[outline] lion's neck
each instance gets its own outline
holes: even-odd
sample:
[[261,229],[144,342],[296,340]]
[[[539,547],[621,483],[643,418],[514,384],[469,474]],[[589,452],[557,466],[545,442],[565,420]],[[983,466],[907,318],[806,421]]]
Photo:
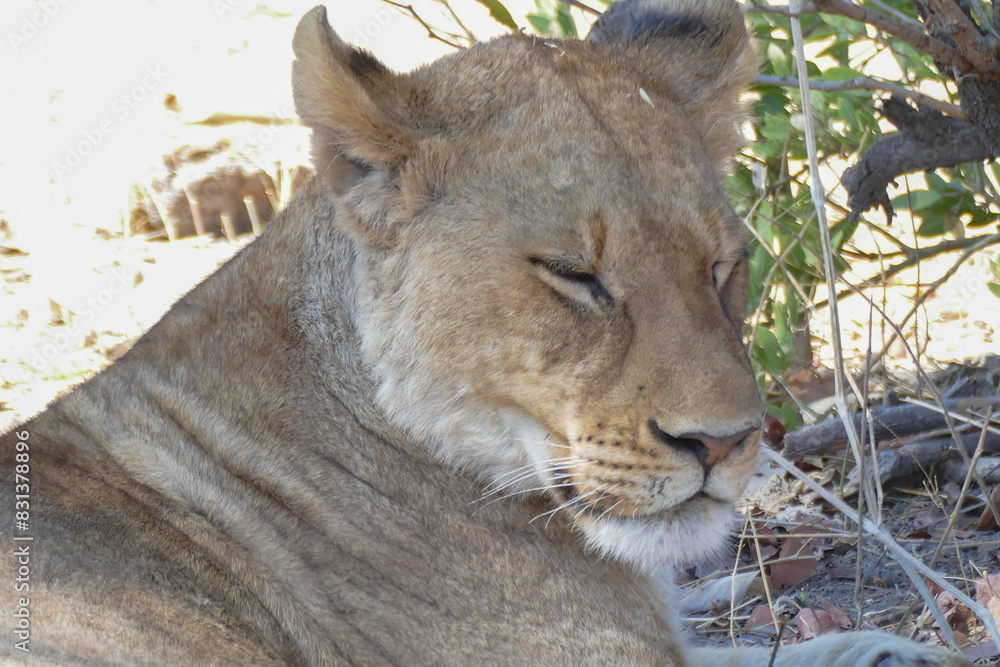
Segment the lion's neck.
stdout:
[[[203,454],[239,475],[252,459],[262,455],[282,459],[295,447],[305,447],[329,457],[340,456],[343,429],[362,429],[406,454],[407,461],[436,466],[428,452],[388,425],[374,401],[374,384],[360,359],[358,338],[353,321],[356,303],[354,242],[336,228],[334,207],[317,187],[309,186],[262,236],[180,301],[135,345],[128,355],[39,417],[54,442],[115,461],[128,475],[150,483],[176,500],[206,495],[184,485],[202,473],[197,468]],[[126,427],[109,428],[131,409],[144,412],[143,400],[156,407],[150,432],[132,432]],[[73,416],[96,410],[107,413],[108,433],[89,433],[81,440]]]

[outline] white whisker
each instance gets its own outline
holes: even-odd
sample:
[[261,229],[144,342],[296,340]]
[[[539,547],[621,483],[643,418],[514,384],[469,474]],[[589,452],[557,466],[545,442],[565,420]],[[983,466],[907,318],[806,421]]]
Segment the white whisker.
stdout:
[[603,519],[619,505],[624,501],[620,500],[609,507],[597,517],[597,521],[603,520]]
[[[507,472],[497,477],[490,486],[500,483],[506,478],[520,474],[526,471],[535,471],[536,467],[534,463],[529,463]],[[552,459],[549,459],[543,462],[542,469],[549,469],[562,466],[564,464],[579,462],[579,457],[572,456]]]
[[545,527],[547,528],[552,518],[561,510],[569,509],[575,505],[587,502],[590,497],[603,491],[602,487],[591,491],[585,494],[576,496],[559,504],[554,508],[538,515],[532,518],[529,522],[547,516]]
[[516,438],[512,440],[521,444],[540,444],[547,447],[551,447],[559,449],[571,450],[570,446],[548,440],[541,441],[540,443],[537,441],[531,441],[523,439],[516,439]]
[[[491,499],[484,503],[481,507],[485,507],[493,503],[524,494],[536,492],[542,492],[553,489],[564,488],[569,488],[574,485],[570,483],[565,484],[555,484],[517,491],[512,492],[508,494],[499,496]],[[485,500],[485,497],[484,497],[474,502],[479,502]]]
[[[546,461],[539,469],[530,464],[504,474],[485,487],[480,498],[472,502],[477,503],[501,493],[500,497],[509,497],[523,493],[538,491],[543,491],[553,488],[561,488],[566,485],[554,485],[550,483],[567,479],[571,476],[564,471],[568,464],[577,463],[581,460],[576,457],[564,457]],[[545,486],[505,493],[505,492],[523,482],[539,476],[543,478],[540,480]]]

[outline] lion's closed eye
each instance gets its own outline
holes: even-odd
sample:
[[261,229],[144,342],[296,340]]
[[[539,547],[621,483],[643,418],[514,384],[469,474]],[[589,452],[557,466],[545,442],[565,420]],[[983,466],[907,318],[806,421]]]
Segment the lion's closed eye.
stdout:
[[588,270],[558,258],[533,257],[528,261],[537,268],[540,279],[558,292],[563,293],[567,292],[573,297],[586,297],[595,302],[612,303],[613,298],[598,276]]

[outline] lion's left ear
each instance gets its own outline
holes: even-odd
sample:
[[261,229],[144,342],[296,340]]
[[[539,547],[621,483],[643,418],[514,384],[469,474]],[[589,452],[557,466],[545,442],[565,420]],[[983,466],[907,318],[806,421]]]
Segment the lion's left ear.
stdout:
[[329,26],[325,7],[318,6],[308,12],[300,21],[293,39],[294,60],[292,75],[293,92],[296,109],[303,123],[314,130],[315,167],[322,171],[332,158],[344,158],[362,168],[397,170],[408,160],[416,145],[416,138],[393,118],[392,108],[405,95],[399,88],[400,78],[367,52],[358,50],[343,41]]
[[636,69],[648,86],[662,92],[678,105],[701,136],[707,153],[713,163],[724,169],[743,142],[736,128],[745,116],[739,98],[758,71],[753,42],[747,32],[741,11],[734,0],[618,0],[594,23],[587,40],[623,50],[624,59]]
[[306,13],[297,27],[293,41],[295,56],[292,75],[295,106],[303,124],[312,129],[312,160],[324,188],[342,201],[340,223],[366,245],[390,248],[407,213],[418,209],[426,194],[435,190],[446,159],[446,152],[432,140],[421,140],[416,130],[405,124],[412,113],[408,108],[408,100],[414,95],[412,80],[390,70],[370,54],[343,42],[329,26],[325,7],[319,6]]

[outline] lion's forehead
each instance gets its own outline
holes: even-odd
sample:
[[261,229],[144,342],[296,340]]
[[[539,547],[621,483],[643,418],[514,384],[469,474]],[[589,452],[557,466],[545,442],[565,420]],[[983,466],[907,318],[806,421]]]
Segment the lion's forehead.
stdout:
[[638,74],[588,43],[508,36],[451,56],[411,74],[410,107],[404,112],[420,119],[421,133],[452,146],[450,189],[454,198],[478,208],[484,199],[491,202],[491,216],[474,209],[464,216],[473,225],[482,218],[489,225],[503,224],[510,234],[543,242],[586,238],[599,225],[607,236],[609,252],[634,257],[637,252],[648,254],[701,251],[718,257],[739,255],[746,233],[728,205],[716,171],[686,120],[663,91],[645,90]]
[[402,113],[417,121],[424,133],[461,141],[471,151],[481,146],[483,151],[534,154],[554,165],[590,158],[620,169],[618,162],[633,162],[647,172],[650,159],[688,169],[706,160],[695,135],[666,92],[643,86],[643,76],[605,50],[597,51],[594,45],[574,40],[550,40],[510,35],[452,55],[411,74],[409,105]]

